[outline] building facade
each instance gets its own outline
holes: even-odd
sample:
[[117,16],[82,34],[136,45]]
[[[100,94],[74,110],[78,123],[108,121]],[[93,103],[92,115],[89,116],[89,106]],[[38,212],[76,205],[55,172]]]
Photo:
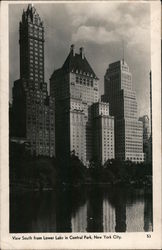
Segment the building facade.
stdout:
[[38,155],[50,156],[51,157],[55,155],[55,133],[54,129],[55,125],[54,116],[54,99],[48,96],[47,87],[47,83],[44,82],[44,30],[43,23],[39,15],[36,10],[32,5],[28,5],[27,11],[23,11],[22,18],[19,31],[20,37],[19,41],[20,49],[20,78],[14,82],[13,93],[13,110],[14,124],[13,122],[14,130],[13,135],[17,137],[25,137],[30,146],[31,154]]
[[150,135],[150,130],[149,119],[148,115],[145,115],[141,117],[140,116],[139,121],[141,121],[143,125],[143,142],[144,144],[148,142]]
[[148,162],[149,160],[149,148],[150,144],[149,146],[150,142],[150,128],[149,119],[148,115],[145,115],[141,117],[140,116],[139,121],[141,121],[143,125],[143,151],[145,155],[145,161]]
[[109,103],[99,102],[98,103],[94,103],[92,106],[92,114],[93,118],[94,134],[93,136],[94,140],[94,154],[97,160],[103,164],[105,163],[107,159],[113,159],[115,158],[114,141],[114,117],[109,115]]
[[101,100],[109,102],[110,108],[110,115],[115,117],[115,158],[122,160],[128,160],[136,162],[144,162],[143,145],[143,126],[142,122],[138,120],[137,113],[137,107],[136,94],[134,90],[133,92],[132,85],[132,76],[129,70],[128,64],[123,60],[110,64],[106,72],[104,80],[104,94]]
[[[61,158],[63,157],[68,158],[71,152],[75,153],[84,164],[88,166],[89,162],[94,158],[96,149],[93,148],[97,146],[94,142],[96,138],[94,140],[94,131],[96,124],[94,127],[94,119],[97,118],[93,116],[93,111],[92,104],[98,102],[99,96],[99,80],[88,62],[85,56],[83,48],[80,48],[80,53],[75,53],[74,45],[72,45],[68,56],[63,65],[60,69],[54,71],[50,79],[50,91],[51,95],[55,100],[56,114],[55,119],[56,123],[56,157]],[[109,119],[106,115],[106,118],[102,118],[99,120]]]

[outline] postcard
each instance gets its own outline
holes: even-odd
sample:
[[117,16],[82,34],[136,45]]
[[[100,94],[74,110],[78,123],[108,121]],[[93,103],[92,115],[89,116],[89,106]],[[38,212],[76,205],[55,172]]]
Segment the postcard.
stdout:
[[2,250],[23,249],[161,249],[161,225],[161,122],[161,1],[124,1],[1,1],[1,58],[0,125],[1,141],[1,212],[0,245]]

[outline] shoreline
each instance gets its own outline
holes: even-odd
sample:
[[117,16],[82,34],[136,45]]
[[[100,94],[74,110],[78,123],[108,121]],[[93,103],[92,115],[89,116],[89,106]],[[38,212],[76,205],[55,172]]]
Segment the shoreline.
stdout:
[[143,189],[148,188],[149,190],[152,189],[152,183],[139,183],[135,182],[131,183],[124,183],[120,182],[114,183],[108,183],[95,182],[91,183],[80,183],[74,184],[68,183],[56,184],[53,186],[52,187],[48,186],[41,188],[34,186],[33,187],[29,184],[24,185],[19,183],[11,183],[10,186],[10,194],[20,192],[20,193],[29,192],[40,192],[53,191],[57,189],[58,187],[64,189],[78,189],[84,186],[85,187],[95,187],[93,186],[99,187],[103,187],[118,188],[116,187],[124,188],[128,187],[138,189],[138,188]]

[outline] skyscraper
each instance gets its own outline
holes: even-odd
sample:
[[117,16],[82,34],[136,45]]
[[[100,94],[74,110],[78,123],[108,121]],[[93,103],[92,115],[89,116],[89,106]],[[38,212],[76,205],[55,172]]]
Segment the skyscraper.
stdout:
[[142,121],[143,125],[143,142],[144,144],[147,143],[150,135],[150,130],[149,119],[148,115],[145,115],[141,117],[140,116],[139,120]]
[[143,126],[143,151],[145,155],[145,161],[149,162],[148,161],[149,155],[149,144],[150,132],[149,117],[146,115],[143,116],[138,119],[142,122]]
[[[84,164],[88,165],[91,160],[95,157],[95,152],[94,148],[97,146],[94,142],[94,120],[92,104],[98,102],[99,96],[99,80],[88,62],[85,56],[84,49],[80,47],[80,54],[75,53],[74,45],[72,45],[68,56],[63,65],[60,69],[55,70],[52,75],[50,81],[50,90],[51,96],[55,98],[56,112],[56,157],[68,159],[70,152],[75,153]],[[109,108],[107,105],[107,113]]]
[[47,87],[47,83],[44,82],[44,30],[43,23],[39,15],[36,10],[32,5],[28,5],[27,11],[23,11],[22,18],[19,31],[20,37],[19,41],[20,47],[20,79],[14,82],[13,93],[13,106],[14,128],[14,136],[19,137],[25,137],[30,146],[29,147],[32,154],[41,155],[54,156],[55,152],[55,147],[54,142],[55,138],[54,127],[54,99],[48,96]]
[[151,129],[150,133],[151,132],[148,144],[148,157],[147,159],[149,163],[152,163],[153,153],[152,137],[152,73],[150,70],[150,121]]
[[109,159],[113,159],[115,158],[114,139],[114,117],[109,115],[109,104],[104,102],[99,101],[101,102],[94,103],[92,106],[92,110],[94,133],[93,137],[94,143],[94,154],[97,160],[98,161],[103,164]]
[[104,80],[104,89],[105,93],[102,97],[102,100],[109,102],[110,108],[110,115],[113,115],[115,118],[115,158],[122,160],[130,160],[136,162],[141,162],[144,160],[143,147],[143,126],[141,121],[138,121],[137,114],[137,107],[136,94],[134,90],[133,92],[132,85],[132,76],[129,70],[128,66],[124,60],[122,60],[114,63],[110,64],[106,72]]

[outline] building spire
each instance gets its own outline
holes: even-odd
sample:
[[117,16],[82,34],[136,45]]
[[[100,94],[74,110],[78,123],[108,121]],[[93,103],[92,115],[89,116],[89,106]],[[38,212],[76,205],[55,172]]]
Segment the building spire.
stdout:
[[122,60],[124,64],[124,51],[125,53],[124,48],[124,40],[122,40],[122,51],[123,55],[122,53]]
[[73,43],[70,48],[70,52],[71,52],[74,57],[75,55],[75,45]]
[[80,49],[80,54],[82,59],[84,59],[84,48],[82,46]]

